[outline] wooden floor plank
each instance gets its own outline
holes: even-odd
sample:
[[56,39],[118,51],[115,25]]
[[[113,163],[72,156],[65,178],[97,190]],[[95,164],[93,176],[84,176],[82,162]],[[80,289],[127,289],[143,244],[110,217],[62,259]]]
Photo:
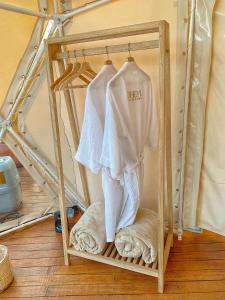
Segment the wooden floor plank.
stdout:
[[34,286],[18,287],[14,287],[12,286],[6,291],[1,294],[1,298],[3,299],[6,297],[13,297],[13,299],[20,298],[24,299],[28,297],[34,297],[41,296],[45,296],[46,294],[47,287],[43,286]]
[[55,296],[88,295],[114,295],[135,294],[140,295],[138,294],[154,293],[157,289],[157,283],[155,278],[155,282],[151,281],[147,285],[123,284],[110,284],[104,285],[106,284],[96,285],[77,285],[71,284],[73,285],[57,286],[48,286],[47,292],[46,296]]
[[193,260],[191,261],[198,260],[225,260],[225,251],[212,251],[210,252],[202,252],[178,253],[170,253],[169,259],[170,263],[172,261],[188,261]]
[[174,245],[174,246],[171,250],[172,253],[188,253],[193,251],[198,252],[209,252],[214,251],[212,252],[219,251],[225,251],[225,243],[215,243],[211,242],[213,243],[209,243],[189,244],[182,244],[182,243]]
[[[142,276],[137,273],[127,274],[126,272],[94,274],[81,274],[59,275],[55,275],[49,276],[48,270],[45,270],[46,275],[42,274],[41,279],[39,275],[21,276],[17,276],[12,285],[15,286],[21,286],[40,285],[47,284],[50,286],[62,286],[74,284],[82,284],[84,285],[93,284],[110,283],[117,283],[128,284],[131,282],[135,281],[135,283],[143,284],[143,283],[147,284],[152,280],[147,276]],[[198,271],[193,273],[189,272],[184,272],[168,273],[166,276],[166,282],[173,282],[204,281],[225,281],[225,276],[223,271],[215,271],[214,274],[208,271],[203,274]]]
[[[8,247],[10,251],[30,251],[43,250],[41,251],[48,250],[57,250],[62,249],[62,244],[58,242],[56,239],[55,243],[37,244],[31,244],[9,245],[9,247]],[[2,243],[5,244],[6,246],[6,243]]]
[[182,293],[197,293],[200,291],[204,291],[205,293],[214,292],[224,292],[225,295],[225,280],[205,281],[206,280],[202,281],[196,281],[172,282],[166,283],[165,288],[165,293],[175,293],[173,294]]
[[16,238],[20,237],[24,237],[25,234],[26,236],[28,238],[45,237],[56,237],[61,235],[61,234],[54,232],[56,231],[49,230],[45,229],[47,230],[43,230],[33,231],[32,230],[25,232],[27,233],[24,233],[24,230],[18,232],[14,234],[13,238],[11,236],[11,239],[16,239]]
[[190,260],[190,261],[181,261],[171,262],[168,265],[167,271],[170,272],[177,270],[184,270],[182,271],[191,270],[225,270],[225,260],[193,260],[195,261]]
[[[188,235],[184,237],[186,238],[182,240],[182,245],[189,244],[208,243],[216,243],[216,242],[220,243],[224,243],[225,241],[225,237],[217,235],[209,235],[195,234],[195,236],[191,235]],[[175,238],[174,245],[179,246],[180,243],[181,245],[181,241],[180,241],[176,239]]]
[[[75,284],[60,286],[48,286],[47,292],[46,296],[57,296],[80,295],[100,295],[109,294],[113,295],[122,294],[149,294],[154,293],[157,289],[157,279],[153,280],[149,280],[148,284],[145,283],[135,282],[129,284],[117,283],[112,284],[86,285],[79,285]],[[196,293],[202,290],[206,292],[225,292],[225,281],[197,281],[193,282],[178,282],[180,283],[172,282],[165,284],[165,293],[170,293],[174,294],[183,293]]]
[[[35,296],[35,300],[87,300],[224,300],[224,293],[222,292],[215,292],[211,293],[205,293],[175,294],[165,294],[161,295],[155,294],[151,294],[151,296],[148,295],[150,294],[136,295],[101,295],[81,296],[77,296],[47,297],[46,296],[40,297],[36,297]],[[22,298],[18,296],[12,298],[4,297],[4,300],[12,300],[19,299],[34,300],[34,297],[30,297]]]
[[[139,283],[127,284],[106,284],[106,283],[97,285],[95,284],[86,284],[82,285],[74,283],[70,285],[60,286],[62,285],[56,286],[49,285],[47,289],[43,286],[34,286],[16,287],[12,286],[9,290],[1,294],[1,298],[8,297],[16,296],[25,297],[32,295],[33,296],[45,296],[43,295],[51,296],[86,295],[109,295],[122,294],[120,295],[129,294],[137,294],[155,293],[156,287],[156,282],[150,282],[147,284]],[[165,293],[181,294],[181,292],[192,293],[199,293],[200,290],[204,289],[205,293],[220,292],[224,292],[219,295],[225,295],[225,281],[201,281],[197,282],[180,282],[179,284],[175,283],[166,284]]]
[[35,267],[23,268],[19,268],[13,267],[13,271],[15,278],[22,276],[29,276],[38,275],[42,276],[47,275],[49,271],[49,267]]
[[4,244],[8,246],[11,245],[21,245],[34,244],[38,244],[55,243],[57,240],[61,242],[62,241],[61,234],[60,236],[44,237],[46,236],[35,237],[35,239],[28,237],[18,237],[11,239],[9,238],[5,240]]
[[167,271],[165,275],[165,280],[169,282],[170,281],[178,282],[181,281],[189,281],[210,280],[225,280],[225,274],[224,270],[203,270],[205,271],[199,270],[185,270],[180,271],[176,271],[172,272]]
[[[100,296],[101,295],[93,296],[77,296],[49,297],[45,297],[45,299],[50,300],[64,300],[62,299],[69,300],[224,300],[224,293],[218,292],[214,293],[209,293],[183,294],[170,295],[166,294],[162,295],[151,294],[151,296],[147,295],[110,295],[104,296],[106,295]],[[39,298],[42,299],[44,298]]]
[[63,257],[63,250],[61,249],[57,250],[53,250],[39,251],[38,250],[34,251],[11,251],[10,254],[10,259],[14,260],[18,260],[25,259],[31,256],[31,252],[32,254],[32,258],[48,258],[59,257]]

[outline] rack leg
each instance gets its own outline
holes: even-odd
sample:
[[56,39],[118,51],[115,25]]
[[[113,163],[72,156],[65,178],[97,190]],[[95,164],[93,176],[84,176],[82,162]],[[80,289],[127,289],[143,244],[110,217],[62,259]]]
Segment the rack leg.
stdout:
[[[50,98],[49,98],[51,118],[52,122],[53,136],[55,156],[56,163],[57,167],[58,185],[58,193],[60,213],[61,218],[62,230],[63,249],[64,253],[64,260],[66,265],[69,265],[69,258],[67,250],[69,246],[69,238],[67,218],[65,196],[64,177],[62,157],[61,147],[60,134],[58,115],[56,97],[53,91],[49,88],[49,92]],[[51,46],[46,44],[47,68],[49,87],[50,87],[54,80],[53,67],[51,57],[53,49],[54,50]]]
[[164,289],[164,233],[163,226],[164,222],[159,222],[161,223],[159,227],[159,233],[158,250],[158,291],[159,293],[163,293]]
[[158,279],[158,291],[159,293],[163,293],[164,291],[164,273],[162,273],[160,272]]
[[174,245],[174,237],[172,236],[171,244],[170,247],[173,247]]
[[67,251],[64,251],[64,262],[66,266],[69,266],[70,264],[70,256]]
[[[159,184],[158,212],[159,219],[158,240],[158,289],[159,293],[163,293],[164,289],[164,240],[165,226],[164,217],[165,203],[165,199],[167,196],[169,212],[168,216],[169,226],[169,233],[172,229],[173,223],[172,219],[171,204],[172,199],[171,198],[171,179],[172,181],[171,172],[171,159],[170,144],[167,142],[170,141],[170,110],[168,111],[166,110],[171,108],[170,107],[170,85],[169,55],[169,36],[168,38],[169,29],[167,24],[165,21],[161,21],[159,27],[159,38],[160,60],[159,76],[160,80],[159,82],[160,92],[160,112],[159,116],[160,124],[159,149],[159,176],[158,180]],[[166,115],[169,114],[169,117]]]
[[[76,111],[73,111],[73,107],[71,98],[70,94],[68,90],[65,90],[64,93],[68,115],[68,119],[69,119],[72,136],[73,141],[75,149],[76,150],[77,150],[79,143],[79,133],[78,125],[76,121],[77,118],[75,116],[77,115]],[[88,186],[87,182],[87,178],[84,166],[79,163],[78,164],[78,165],[81,181],[84,197],[86,204],[90,204],[90,198]],[[61,74],[66,70],[62,61],[59,61],[59,69]]]

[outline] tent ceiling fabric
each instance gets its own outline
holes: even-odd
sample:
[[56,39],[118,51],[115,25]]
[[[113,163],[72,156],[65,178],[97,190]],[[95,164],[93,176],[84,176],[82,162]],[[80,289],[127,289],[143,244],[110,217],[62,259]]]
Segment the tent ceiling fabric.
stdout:
[[[1,43],[1,56],[0,60],[1,64],[0,78],[1,76],[0,85],[0,106],[2,105],[8,89],[16,71],[19,62],[22,57],[31,37],[37,18],[29,16],[19,14],[12,12],[0,10],[0,16],[1,20],[0,33],[2,42]],[[28,7],[34,10],[38,10],[37,1],[27,1],[27,0],[20,1],[20,6]],[[6,1],[6,3],[14,4],[18,4],[18,1]],[[20,30],[17,29],[20,28]]]

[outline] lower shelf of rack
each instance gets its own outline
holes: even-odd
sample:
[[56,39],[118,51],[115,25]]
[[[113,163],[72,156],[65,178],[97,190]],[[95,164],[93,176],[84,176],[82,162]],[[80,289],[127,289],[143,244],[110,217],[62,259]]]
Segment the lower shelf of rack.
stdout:
[[129,258],[121,257],[118,253],[114,243],[109,243],[101,254],[91,254],[86,252],[78,251],[77,251],[73,248],[69,248],[67,253],[78,256],[103,263],[133,271],[137,272],[156,277],[158,277],[157,263],[157,259],[154,263],[150,264],[146,264],[143,260],[144,259],[136,258]]
[[[141,258],[133,258],[121,257],[117,251],[116,247],[115,247],[114,243],[108,243],[105,248],[101,254],[92,254],[85,252],[77,251],[72,247],[67,250],[68,254],[69,254],[95,261],[107,264],[125,269],[136,272],[151,276],[157,277],[159,276],[158,267],[158,260],[150,264],[146,264]],[[164,254],[164,270],[165,270],[169,254],[169,251],[172,244],[173,238],[173,234],[169,233],[166,238],[165,243]]]

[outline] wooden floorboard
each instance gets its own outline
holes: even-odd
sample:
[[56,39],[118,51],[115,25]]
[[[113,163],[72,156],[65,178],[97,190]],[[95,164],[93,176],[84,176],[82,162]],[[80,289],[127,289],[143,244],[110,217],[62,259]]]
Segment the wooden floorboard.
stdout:
[[[62,239],[61,234],[55,233],[53,218],[17,232],[0,239],[0,243],[8,246],[15,278],[11,286],[0,295],[0,299],[51,299],[56,300],[60,299],[87,300],[189,300],[225,300],[225,238],[211,232],[205,231],[202,235],[189,232],[185,232],[182,242],[175,239],[174,246],[171,251],[165,276],[165,293],[161,295],[157,293],[157,279],[152,277],[121,269],[77,257],[71,257],[71,266],[65,266],[63,262]],[[32,192],[29,186],[30,179],[27,175],[27,187],[29,191],[28,195]],[[35,186],[35,191],[39,190]]]

